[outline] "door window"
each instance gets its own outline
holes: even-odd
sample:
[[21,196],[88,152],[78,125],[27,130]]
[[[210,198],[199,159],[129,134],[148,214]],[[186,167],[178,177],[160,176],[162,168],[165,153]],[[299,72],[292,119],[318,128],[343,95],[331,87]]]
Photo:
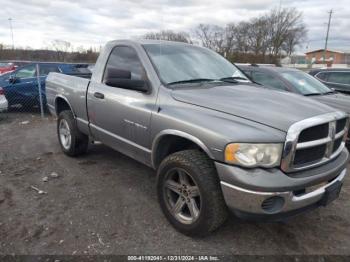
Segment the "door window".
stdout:
[[60,72],[58,68],[58,66],[54,65],[41,65],[39,64],[40,75],[42,76],[46,76],[47,75],[51,72]]
[[30,78],[35,76],[36,68],[36,66],[34,65],[29,65],[31,66],[27,66],[20,69],[16,72],[16,77],[19,78]]
[[254,81],[263,85],[283,90],[286,90],[286,88],[282,81],[281,81],[274,76],[270,74],[265,74],[267,73],[254,71],[252,73],[252,77]]
[[350,85],[350,72],[330,72],[328,78],[328,82],[335,83],[345,84]]
[[322,73],[318,73],[316,76],[316,78],[321,79],[319,80],[327,81],[328,73],[324,72],[320,72]]
[[124,46],[116,46],[112,51],[107,63],[105,71],[105,75],[106,75],[106,71],[111,68],[113,69],[130,71],[131,73],[130,79],[135,80],[141,80],[145,78],[145,72],[141,63],[134,49],[130,47]]

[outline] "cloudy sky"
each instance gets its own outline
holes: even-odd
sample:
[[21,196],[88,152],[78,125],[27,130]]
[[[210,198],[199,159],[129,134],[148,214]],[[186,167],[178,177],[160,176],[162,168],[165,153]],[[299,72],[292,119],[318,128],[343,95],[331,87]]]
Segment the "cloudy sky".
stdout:
[[[97,47],[112,39],[140,37],[147,32],[168,29],[190,32],[192,28],[201,23],[209,23],[221,25],[231,22],[239,22],[261,14],[271,9],[279,6],[280,0],[168,0],[58,0],[54,1],[36,0],[0,0],[0,43],[11,44],[11,37],[8,18],[12,18],[15,46],[38,48],[48,47],[53,39],[61,39],[71,42],[75,48],[81,46],[87,47],[92,46]],[[304,13],[304,21],[308,29],[308,40],[305,46],[299,48],[299,52],[305,52],[307,45],[309,49],[323,48],[329,9],[334,9],[329,44],[329,48],[350,50],[350,9],[349,0],[282,0],[282,7],[295,7]]]

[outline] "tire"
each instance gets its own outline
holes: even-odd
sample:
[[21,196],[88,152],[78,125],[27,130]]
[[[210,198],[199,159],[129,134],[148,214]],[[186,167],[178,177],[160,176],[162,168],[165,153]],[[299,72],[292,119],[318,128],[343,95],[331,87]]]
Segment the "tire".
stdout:
[[[177,230],[186,235],[193,236],[205,236],[214,231],[224,223],[228,215],[227,207],[224,200],[220,186],[219,179],[213,161],[208,158],[207,155],[197,150],[184,150],[172,154],[164,159],[158,168],[157,181],[157,191],[159,203],[164,214],[169,221]],[[180,180],[186,176],[190,186],[183,188],[182,183],[185,179]],[[174,214],[180,209],[180,213]],[[187,215],[193,219],[188,219]],[[181,186],[181,192],[178,191]],[[186,204],[183,203],[185,198]],[[179,200],[182,195],[182,200]],[[178,207],[182,205],[182,208]]]
[[[89,138],[88,136],[80,132],[77,127],[76,121],[73,114],[70,110],[65,110],[60,113],[58,117],[57,124],[57,133],[59,142],[62,150],[66,155],[71,156],[77,156],[86,153],[88,148]],[[63,131],[63,125],[67,129]],[[68,140],[64,140],[65,137]]]

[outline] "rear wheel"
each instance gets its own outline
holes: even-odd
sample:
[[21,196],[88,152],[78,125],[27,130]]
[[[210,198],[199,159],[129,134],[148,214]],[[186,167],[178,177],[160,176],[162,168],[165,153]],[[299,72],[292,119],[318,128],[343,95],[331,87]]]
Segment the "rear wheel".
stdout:
[[213,162],[203,153],[197,150],[186,150],[172,154],[163,160],[158,170],[157,188],[159,201],[163,212],[172,225],[178,230],[186,235],[197,236],[203,236],[208,234],[218,228],[227,219],[227,208],[223,198],[218,177]]
[[70,156],[76,156],[87,152],[89,139],[87,135],[83,134],[78,130],[75,119],[71,111],[65,110],[60,113],[58,117],[57,124],[57,133],[59,142],[64,153]]

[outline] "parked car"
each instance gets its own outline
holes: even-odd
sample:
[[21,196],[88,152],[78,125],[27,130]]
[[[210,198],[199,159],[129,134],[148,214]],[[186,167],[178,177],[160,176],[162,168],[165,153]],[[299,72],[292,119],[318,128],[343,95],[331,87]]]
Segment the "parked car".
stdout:
[[350,69],[349,69],[348,69],[326,68],[328,69],[315,69],[310,71],[309,74],[315,77],[330,88],[346,94],[350,94]]
[[238,216],[263,220],[280,219],[320,206],[325,206],[338,197],[346,171],[349,155],[344,143],[350,119],[346,113],[299,95],[261,87],[249,81],[235,66],[218,54],[208,49],[183,43],[143,40],[132,41],[122,40],[109,42],[101,52],[90,80],[51,72],[46,81],[48,108],[57,117],[57,136],[63,152],[69,156],[76,156],[87,151],[89,140],[99,141],[157,170],[157,192],[161,208],[166,217],[177,230],[189,235],[205,235],[219,227],[226,220],[228,208]]
[[258,66],[239,66],[240,69],[250,78],[254,81],[264,86],[270,87],[291,92],[305,96],[307,96],[320,102],[328,105],[340,110],[350,113],[350,96],[344,95],[329,88],[315,78],[304,72],[297,69],[280,67],[268,67]]
[[88,65],[86,64],[75,64],[53,63],[48,63],[39,62],[33,63],[18,68],[13,72],[5,74],[0,77],[0,85],[3,89],[6,97],[10,106],[19,104],[26,107],[31,107],[39,104],[39,92],[36,65],[39,64],[39,76],[42,93],[41,93],[44,104],[46,104],[45,87],[45,80],[49,72],[60,72],[60,73],[76,75],[87,77],[91,76],[91,72],[86,69]]
[[0,75],[10,72],[14,71],[15,70],[19,67],[21,67],[33,63],[29,61],[17,60],[10,60],[8,61],[1,61],[0,64]]
[[2,74],[8,72],[14,71],[16,68],[15,64],[11,63],[4,62],[0,62],[0,74]]
[[0,112],[2,112],[7,111],[8,107],[8,102],[4,94],[4,90],[0,87]]

